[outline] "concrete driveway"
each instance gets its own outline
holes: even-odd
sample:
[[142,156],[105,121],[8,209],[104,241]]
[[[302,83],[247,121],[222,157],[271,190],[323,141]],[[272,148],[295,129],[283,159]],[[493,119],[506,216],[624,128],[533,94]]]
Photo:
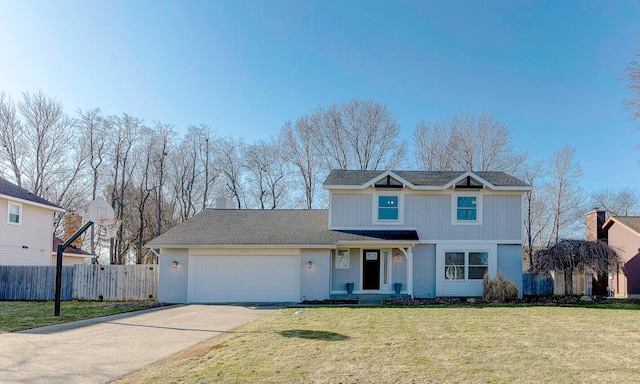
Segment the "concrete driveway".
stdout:
[[280,308],[276,306],[264,307],[213,305],[185,305],[160,308],[69,323],[0,335],[0,383],[104,383],[215,335],[226,332]]

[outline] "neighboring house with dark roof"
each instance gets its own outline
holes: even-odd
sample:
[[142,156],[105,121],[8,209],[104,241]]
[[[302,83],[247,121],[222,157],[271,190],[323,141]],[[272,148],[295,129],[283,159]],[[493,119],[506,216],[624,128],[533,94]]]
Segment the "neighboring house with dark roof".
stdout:
[[523,195],[531,187],[516,178],[501,172],[334,171],[326,179],[323,188],[329,192],[329,210],[228,210],[208,209],[152,240],[145,246],[160,250],[159,265],[160,282],[158,300],[176,303],[195,302],[292,302],[327,299],[351,294],[364,295],[395,294],[396,290],[411,297],[459,296],[482,296],[482,277],[487,272],[494,277],[499,271],[520,287],[522,283]]
[[[63,252],[63,257],[62,261],[64,266],[80,264],[86,264],[86,260],[91,258],[93,256],[87,252],[70,244]],[[57,246],[63,244],[65,241],[57,237],[53,236],[53,240],[51,258],[51,264],[56,266],[57,260]]]
[[0,177],[0,265],[52,265],[51,251],[53,234],[54,212],[65,212],[64,209]]

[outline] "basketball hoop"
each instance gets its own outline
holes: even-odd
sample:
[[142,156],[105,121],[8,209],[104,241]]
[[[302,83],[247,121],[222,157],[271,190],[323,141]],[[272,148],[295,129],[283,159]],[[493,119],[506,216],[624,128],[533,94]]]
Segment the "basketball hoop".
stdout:
[[105,229],[106,234],[107,238],[115,238],[122,223],[122,219],[112,218],[108,219],[102,219],[97,221],[97,224]]

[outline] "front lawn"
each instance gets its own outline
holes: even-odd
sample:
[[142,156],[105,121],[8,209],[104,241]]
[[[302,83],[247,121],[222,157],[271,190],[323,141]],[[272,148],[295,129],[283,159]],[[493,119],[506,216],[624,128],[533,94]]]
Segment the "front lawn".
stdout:
[[[27,329],[85,319],[98,317],[143,309],[148,308],[148,302],[143,302],[137,303],[133,302],[125,306],[120,306],[115,303],[104,302],[84,301],[61,301],[60,316],[54,316],[54,301],[0,301],[0,333],[12,332]],[[118,307],[111,307],[115,304]]]
[[640,312],[637,305],[625,309],[543,306],[513,307],[479,306],[403,308],[321,308],[285,309],[220,336],[215,337],[119,379],[117,383],[183,382],[188,383],[253,383],[257,382],[280,383],[469,383],[596,382],[625,383],[636,382],[640,374]]

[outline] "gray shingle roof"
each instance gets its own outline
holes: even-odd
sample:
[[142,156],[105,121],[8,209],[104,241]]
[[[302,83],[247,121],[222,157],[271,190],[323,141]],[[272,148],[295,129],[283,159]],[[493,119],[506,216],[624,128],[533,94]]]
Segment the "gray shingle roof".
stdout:
[[374,241],[389,240],[404,241],[419,240],[416,231],[338,231],[328,230],[328,210],[231,210],[207,209],[147,243],[147,247],[183,246],[268,245],[272,246],[281,245],[319,245],[334,246],[340,241]]
[[627,226],[640,234],[640,216],[615,216],[611,218],[615,220],[616,220]]
[[0,177],[0,194],[44,205],[50,206],[54,208],[60,208],[59,206],[26,190]]
[[[465,173],[465,171],[391,171],[395,174],[416,186],[443,186]],[[368,182],[386,172],[385,170],[371,171],[367,170],[363,171],[355,170],[332,170],[323,184],[327,186],[352,185],[360,186]],[[483,172],[474,172],[476,175],[497,187],[527,187],[530,186],[517,178],[502,172],[491,172],[487,171]]]

